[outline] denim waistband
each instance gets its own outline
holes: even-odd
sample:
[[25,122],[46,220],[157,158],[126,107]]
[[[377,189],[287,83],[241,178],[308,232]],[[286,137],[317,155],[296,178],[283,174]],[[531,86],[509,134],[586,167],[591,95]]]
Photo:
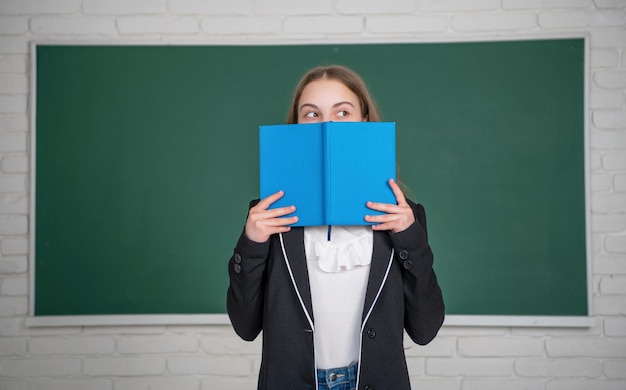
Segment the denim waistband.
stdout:
[[329,369],[317,369],[318,384],[325,385],[330,389],[341,387],[346,389],[345,385],[352,383],[355,387],[358,372],[358,368],[356,363],[349,366]]

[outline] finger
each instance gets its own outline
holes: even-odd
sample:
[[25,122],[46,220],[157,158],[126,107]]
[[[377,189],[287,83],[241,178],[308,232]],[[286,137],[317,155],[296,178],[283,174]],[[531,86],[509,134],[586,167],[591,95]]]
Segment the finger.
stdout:
[[293,217],[266,219],[261,221],[261,223],[268,227],[277,227],[286,226],[294,224],[298,221],[298,217],[296,216],[291,216]]
[[367,207],[373,210],[374,210],[386,213],[398,213],[399,206],[397,205],[385,203],[376,202],[368,201],[366,204]]
[[267,220],[284,216],[295,212],[296,207],[292,205],[293,206],[288,206],[271,209],[265,209],[259,210],[252,214],[260,219]]
[[392,231],[394,230],[394,228],[392,224],[384,223],[386,224],[380,224],[372,225],[372,229],[374,230],[387,231],[387,230]]
[[375,230],[394,230],[399,223],[398,220],[386,220],[384,221],[380,221],[376,222],[372,225],[372,229]]
[[403,219],[399,218],[388,221],[386,221],[379,223],[375,223],[372,227],[373,230],[387,230],[395,232],[398,232],[406,229],[410,224],[405,223]]
[[284,196],[284,192],[283,190],[279,190],[279,191],[268,196],[260,201],[255,207],[259,207],[263,209],[268,209],[271,205],[272,204]]
[[398,205],[402,205],[407,204],[406,199],[403,192],[399,186],[394,179],[389,179],[389,184],[396,199]]
[[374,223],[380,224],[392,222],[397,220],[401,218],[403,216],[399,214],[383,214],[381,215],[367,215],[365,216],[365,220],[369,222]]

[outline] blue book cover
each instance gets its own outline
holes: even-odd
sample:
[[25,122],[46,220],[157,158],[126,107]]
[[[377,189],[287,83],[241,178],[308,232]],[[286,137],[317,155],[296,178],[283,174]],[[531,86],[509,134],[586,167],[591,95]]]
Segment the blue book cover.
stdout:
[[273,204],[272,208],[295,205],[299,221],[293,226],[340,225],[368,225],[363,216],[378,213],[366,207],[367,200],[396,204],[395,197],[388,183],[389,178],[396,179],[396,151],[395,122],[324,122],[322,123],[259,126],[260,177],[260,197],[264,198],[280,190],[285,192],[285,196]]

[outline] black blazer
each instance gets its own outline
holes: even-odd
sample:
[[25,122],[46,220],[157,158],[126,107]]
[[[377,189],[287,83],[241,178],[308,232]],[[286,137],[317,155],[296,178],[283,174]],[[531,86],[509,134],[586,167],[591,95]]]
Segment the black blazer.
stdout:
[[[263,346],[258,385],[259,390],[313,390],[317,388],[313,337],[315,328],[304,245],[304,229],[295,227],[289,233],[274,235],[265,243],[257,243],[250,240],[242,233],[228,264],[230,280],[227,296],[227,310],[235,331],[244,340],[253,341],[263,330]],[[357,388],[367,390],[397,390],[410,389],[408,373],[403,346],[404,329],[414,342],[425,345],[435,337],[444,320],[444,303],[433,267],[433,255],[427,240],[426,217],[422,206],[409,201],[417,221],[403,232],[397,233],[375,231],[371,266],[362,317],[360,362]]]

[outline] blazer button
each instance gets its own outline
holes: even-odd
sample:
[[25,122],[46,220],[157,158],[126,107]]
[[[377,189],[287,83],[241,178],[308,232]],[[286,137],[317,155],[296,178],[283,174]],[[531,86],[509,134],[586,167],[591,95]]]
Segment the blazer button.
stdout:
[[233,258],[236,264],[237,263],[241,263],[242,259],[241,260],[241,255],[237,253],[235,253],[233,257]]
[[404,268],[408,270],[412,268],[413,264],[414,263],[410,260],[405,260],[403,264]]
[[408,251],[405,250],[401,250],[399,253],[399,255],[400,259],[404,260],[408,259],[409,256]]
[[237,264],[234,264],[233,268],[236,274],[237,272],[237,274],[241,273],[241,265],[236,263]]
[[366,385],[365,388],[365,390],[374,390],[374,387],[369,385]]
[[367,332],[367,336],[371,339],[375,338],[376,336],[376,332],[374,328],[369,328]]

